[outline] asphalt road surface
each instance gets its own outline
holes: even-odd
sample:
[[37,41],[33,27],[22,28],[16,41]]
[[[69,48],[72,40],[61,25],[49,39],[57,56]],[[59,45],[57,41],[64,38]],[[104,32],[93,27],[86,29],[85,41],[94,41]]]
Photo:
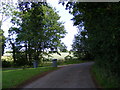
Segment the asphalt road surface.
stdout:
[[48,74],[43,77],[40,78],[33,82],[28,85],[27,85],[22,88],[96,88],[96,87],[93,81],[90,73],[90,70],[91,66],[95,63],[93,62],[89,62],[85,63],[77,64],[65,66],[64,67],[52,72]]

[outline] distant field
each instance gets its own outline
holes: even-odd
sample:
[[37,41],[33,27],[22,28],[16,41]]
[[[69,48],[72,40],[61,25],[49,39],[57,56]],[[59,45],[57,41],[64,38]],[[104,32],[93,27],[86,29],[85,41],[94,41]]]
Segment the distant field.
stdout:
[[[59,53],[62,55],[60,55],[56,53],[50,54],[52,57],[51,58],[55,59],[62,60],[67,56],[69,55],[73,57],[73,54],[70,54],[67,52],[68,53],[64,52]],[[46,58],[48,57],[46,56],[45,56]]]
[[9,61],[13,61],[13,59],[12,55],[8,56],[2,56],[1,59],[4,60]]
[[[53,57],[43,56],[46,58],[51,59],[55,59],[62,60],[68,55],[72,56],[73,58],[73,54],[72,53],[70,54],[67,52],[61,52],[61,54],[60,52],[61,56],[58,54],[57,53],[49,54]],[[13,61],[12,55],[10,54],[5,54],[5,56],[2,56],[2,60]]]

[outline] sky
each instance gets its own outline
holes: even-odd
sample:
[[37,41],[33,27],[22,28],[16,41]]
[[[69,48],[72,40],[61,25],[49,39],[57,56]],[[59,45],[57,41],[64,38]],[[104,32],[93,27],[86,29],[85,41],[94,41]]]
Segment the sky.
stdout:
[[[61,5],[63,4],[58,4],[58,1],[56,0],[47,0],[48,3],[54,8],[56,8],[56,11],[60,11],[58,13],[60,17],[61,15],[60,21],[64,22],[64,26],[66,31],[67,31],[67,33],[65,37],[66,38],[61,39],[64,44],[66,45],[68,50],[72,49],[71,44],[72,46],[72,42],[74,38],[74,36],[77,32],[77,27],[75,26],[73,26],[73,21],[71,20],[73,17],[74,16],[70,14],[68,10],[65,10],[65,6]],[[3,23],[2,28],[4,30],[4,34],[6,38],[8,36],[8,32],[9,26],[10,28],[12,24],[10,23],[10,19],[9,19]],[[7,50],[10,48],[6,47],[6,51]]]
[[48,2],[49,3],[53,6],[51,7],[55,7],[57,12],[58,11],[60,12],[58,13],[61,17],[60,21],[66,22],[64,24],[65,28],[68,33],[66,34],[65,38],[62,39],[62,43],[63,41],[68,48],[69,51],[72,47],[71,47],[73,39],[74,39],[74,36],[77,32],[77,27],[73,26],[73,21],[71,20],[73,17],[73,15],[68,12],[70,11],[66,10],[65,11],[65,6],[61,5],[63,4],[58,4],[58,1],[56,0],[47,0]]

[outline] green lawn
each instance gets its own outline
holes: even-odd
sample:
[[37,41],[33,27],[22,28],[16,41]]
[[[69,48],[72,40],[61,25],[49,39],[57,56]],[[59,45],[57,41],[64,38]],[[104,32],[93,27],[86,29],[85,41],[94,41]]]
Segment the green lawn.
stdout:
[[12,70],[8,70],[2,71],[2,77],[3,75],[2,80],[2,88],[11,88],[16,86],[24,82],[24,81],[29,79],[36,75],[40,74],[44,72],[57,69],[58,68],[50,67],[40,67],[38,68],[32,68],[22,69]]
[[77,64],[86,62],[90,62],[87,60],[81,60],[74,59],[70,60],[62,61],[58,60],[57,64],[60,65],[64,65],[73,64]]

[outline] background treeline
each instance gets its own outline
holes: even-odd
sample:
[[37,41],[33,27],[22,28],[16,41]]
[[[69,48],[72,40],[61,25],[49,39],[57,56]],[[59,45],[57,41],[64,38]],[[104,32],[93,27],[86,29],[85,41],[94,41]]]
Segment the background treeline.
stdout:
[[[112,82],[111,78],[108,77],[110,77],[114,76],[118,81],[120,81],[120,77],[119,79],[120,73],[120,33],[120,7],[119,3],[90,3],[72,2],[68,2],[66,5],[66,9],[69,9],[71,14],[75,15],[74,16],[74,18],[72,20],[74,21],[74,25],[78,26],[79,30],[77,35],[75,37],[73,45],[73,50],[76,51],[77,56],[80,57],[81,57],[81,52],[86,53],[86,52],[90,54],[90,56],[94,57],[95,61],[96,68],[98,73],[100,69],[101,73],[102,71],[101,78],[102,80],[102,76],[105,75],[106,79],[108,78],[110,79],[109,80],[108,82]],[[118,85],[118,82],[114,82],[114,84],[117,83]],[[112,86],[115,87],[115,86],[116,85]]]

